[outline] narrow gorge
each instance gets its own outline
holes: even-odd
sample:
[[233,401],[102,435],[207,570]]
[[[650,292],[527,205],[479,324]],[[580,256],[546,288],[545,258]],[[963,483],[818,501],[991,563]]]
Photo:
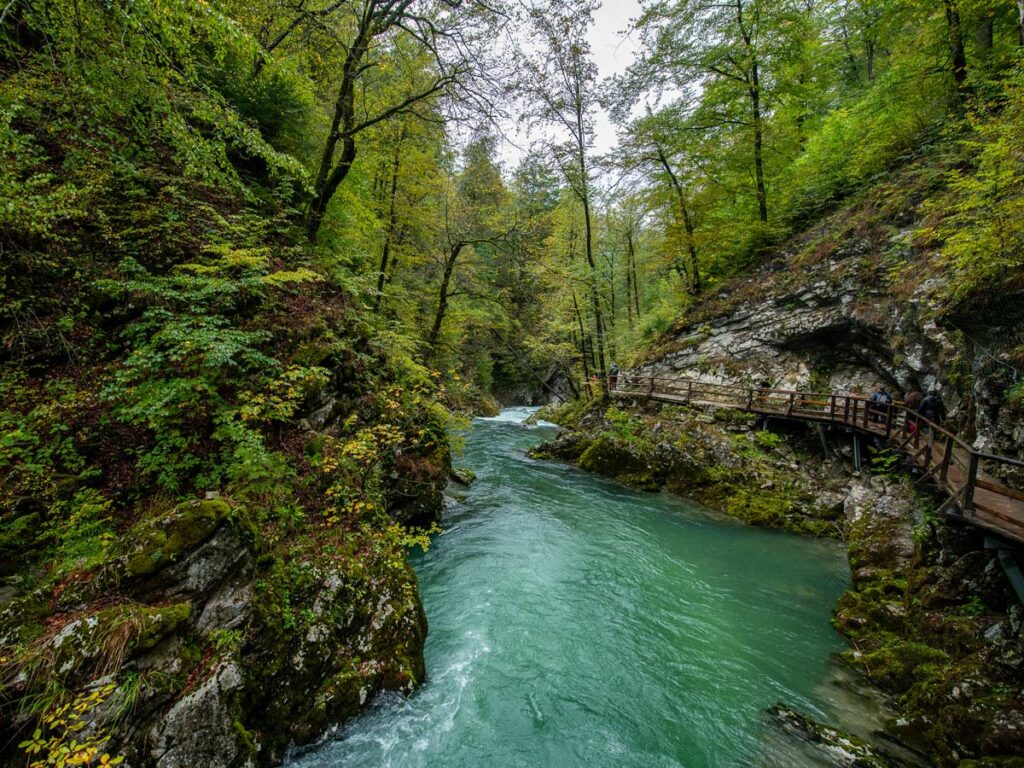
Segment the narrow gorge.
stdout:
[[121,765],[136,768],[368,768],[387,765],[739,768],[1015,768],[1024,760],[1024,7],[1011,0],[771,0],[6,0],[0,3],[0,768]]

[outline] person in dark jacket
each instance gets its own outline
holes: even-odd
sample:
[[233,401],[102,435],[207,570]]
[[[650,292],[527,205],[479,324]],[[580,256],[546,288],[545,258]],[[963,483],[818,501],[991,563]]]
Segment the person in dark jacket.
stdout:
[[610,390],[615,390],[617,386],[619,371],[618,366],[613,362],[612,362],[609,369],[608,376]]
[[941,425],[947,416],[947,410],[940,393],[937,388],[932,388],[927,395],[922,401],[918,413],[924,418],[937,425]]

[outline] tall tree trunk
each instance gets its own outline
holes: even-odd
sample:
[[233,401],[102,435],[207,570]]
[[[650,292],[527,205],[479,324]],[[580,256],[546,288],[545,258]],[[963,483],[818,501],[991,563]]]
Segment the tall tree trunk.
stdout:
[[1018,14],[1018,41],[1020,46],[1024,47],[1024,0],[1017,0]]
[[751,71],[751,86],[749,90],[751,102],[753,129],[754,134],[753,139],[756,191],[759,219],[763,223],[768,223],[768,213],[763,156],[763,123],[760,100],[761,98],[759,68],[755,58]]
[[870,37],[866,37],[865,43],[866,74],[868,83],[872,85],[875,81],[875,53],[876,45],[874,39]]
[[693,295],[700,295],[702,288],[698,258],[694,235],[694,228],[686,200],[685,191],[661,148],[656,148],[659,160],[667,174],[676,196],[679,209],[679,214],[684,225],[689,263],[688,268],[680,268],[677,261],[677,269],[682,277],[688,271],[689,292]]
[[641,313],[639,295],[639,284],[636,267],[635,250],[631,231],[628,242],[629,248],[629,262],[628,267],[632,275],[633,292],[635,313],[638,321],[641,319]]
[[[356,158],[356,145],[353,133],[356,126],[355,97],[355,87],[371,37],[372,14],[370,4],[360,22],[360,26],[352,46],[348,51],[342,69],[342,76],[331,122],[314,185],[314,194],[307,211],[306,220],[306,233],[310,242],[315,242],[328,205],[337,189],[347,176]],[[339,141],[342,145],[341,155],[335,165],[334,157]]]
[[744,20],[742,0],[735,0],[736,19],[739,30],[750,58],[750,67],[745,74],[751,106],[751,111],[753,134],[753,149],[756,189],[759,219],[763,224],[768,222],[768,211],[763,160],[763,123],[761,107],[761,85],[758,56],[753,41],[753,33]]
[[685,201],[685,197],[680,193],[680,203],[687,239],[688,251],[690,260],[691,292],[694,296],[702,293],[702,284],[699,267],[692,220]]
[[[585,237],[585,252],[590,272],[590,278],[591,296],[595,321],[595,331],[597,347],[596,372],[603,381],[606,369],[604,345],[605,345],[603,315],[600,304],[598,290],[596,265],[593,254],[593,230],[589,194],[585,179],[583,185],[582,203],[584,211]],[[581,153],[581,167],[586,175],[586,166]]]
[[588,398],[592,397],[592,393],[590,379],[590,367],[586,345],[586,334],[582,317],[578,303],[575,290],[573,290],[572,295],[574,312],[578,324],[579,332],[579,346],[581,362],[583,367],[584,383]]
[[456,262],[459,255],[465,244],[460,242],[454,245],[446,259],[439,295],[439,300],[434,321],[428,340],[428,345],[432,350],[436,349],[447,308],[450,284]]
[[968,81],[968,71],[961,19],[958,6],[955,0],[944,0],[948,39],[950,51],[952,72],[956,86],[958,101],[961,107],[969,97],[971,91]]
[[[356,145],[353,138],[349,137],[344,139],[342,152],[338,164],[328,172],[324,181],[316,186],[314,195],[309,205],[306,218],[306,235],[310,242],[315,243],[329,203],[337,189],[347,176],[356,158]],[[325,152],[325,158],[329,165],[330,161]]]
[[396,204],[401,152],[401,141],[399,141],[394,154],[391,171],[391,181],[389,197],[388,225],[383,245],[377,283],[377,292],[375,297],[373,311],[378,312],[381,305],[385,283],[388,273],[389,260],[392,241],[397,227],[397,208]]
[[631,270],[632,258],[632,233],[631,229],[627,229],[626,234],[627,245],[626,276],[626,299],[627,323],[630,329],[634,327],[633,304],[632,269]]

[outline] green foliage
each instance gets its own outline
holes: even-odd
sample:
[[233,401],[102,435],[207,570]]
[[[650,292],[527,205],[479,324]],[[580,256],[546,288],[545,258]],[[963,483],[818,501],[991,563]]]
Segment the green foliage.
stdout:
[[606,411],[604,417],[612,433],[619,439],[631,446],[639,448],[646,446],[645,437],[646,426],[640,418],[627,411],[611,405]]
[[769,451],[777,449],[783,442],[783,438],[778,434],[765,430],[759,430],[754,433],[754,437],[757,444],[762,448]]
[[1014,284],[1024,269],[1024,143],[1020,128],[1024,115],[1024,70],[1019,69],[1004,82],[1004,92],[998,102],[996,116],[982,112],[970,116],[970,135],[962,142],[964,151],[972,161],[970,170],[956,169],[950,172],[948,189],[925,205],[924,210],[939,220],[936,224],[919,229],[916,236],[925,243],[941,242],[939,257],[943,266],[951,271],[950,279],[943,290],[946,311],[959,311],[960,305],[969,301],[985,302],[985,296],[997,295],[1007,283]]

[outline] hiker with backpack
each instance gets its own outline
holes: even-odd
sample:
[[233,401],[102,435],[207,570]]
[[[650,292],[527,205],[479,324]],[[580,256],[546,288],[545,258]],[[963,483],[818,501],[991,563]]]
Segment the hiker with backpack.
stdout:
[[884,386],[879,384],[871,396],[872,421],[876,422],[882,422],[886,421],[887,415],[893,400],[892,394],[888,393]]

